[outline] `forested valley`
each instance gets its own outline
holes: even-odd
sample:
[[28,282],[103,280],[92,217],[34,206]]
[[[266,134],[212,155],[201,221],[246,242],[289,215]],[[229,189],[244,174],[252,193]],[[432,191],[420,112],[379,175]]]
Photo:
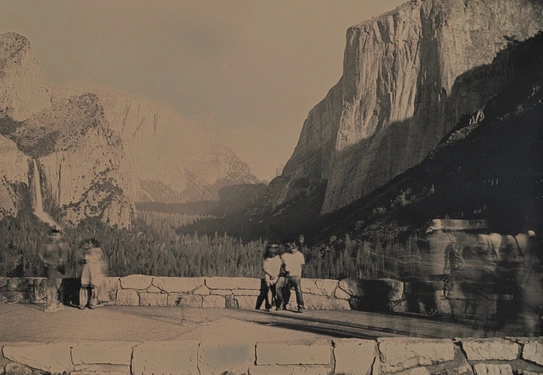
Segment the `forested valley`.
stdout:
[[[227,233],[203,234],[181,234],[180,228],[198,219],[193,216],[159,212],[142,211],[131,229],[120,229],[106,225],[98,220],[87,218],[76,228],[68,228],[63,231],[64,240],[70,245],[66,261],[66,277],[79,277],[80,267],[76,260],[83,239],[94,238],[98,239],[107,258],[109,276],[124,276],[134,274],[183,277],[214,276],[241,277],[261,277],[261,262],[266,242],[265,238],[245,243],[241,239],[230,237]],[[310,239],[302,250],[307,260],[303,277],[339,279],[348,277],[367,278],[389,277],[403,278],[417,274],[416,264],[419,253],[416,238],[411,238],[403,245],[395,242],[375,243],[350,239],[348,235],[343,238],[330,238],[328,244],[311,245]],[[48,241],[49,228],[30,213],[21,211],[16,217],[6,216],[0,222],[0,276],[17,277],[29,277],[44,276],[44,268],[38,254],[43,244]]]

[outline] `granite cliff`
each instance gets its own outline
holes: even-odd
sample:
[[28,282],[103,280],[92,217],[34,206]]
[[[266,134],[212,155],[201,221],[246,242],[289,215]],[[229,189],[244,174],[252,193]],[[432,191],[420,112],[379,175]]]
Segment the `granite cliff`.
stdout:
[[145,98],[123,93],[104,87],[86,87],[78,90],[85,92],[91,92],[97,95],[104,107],[104,113],[113,130],[120,134],[135,175],[139,181],[141,189],[137,197],[137,202],[182,203],[200,201],[218,200],[220,189],[227,186],[258,183],[257,179],[251,172],[247,164],[236,156],[234,152],[208,133],[204,131],[194,123],[168,107]]
[[106,88],[92,87],[78,88],[57,86],[48,84],[26,38],[16,33],[0,34],[0,178],[0,216],[16,214],[20,209],[29,208],[33,198],[32,185],[36,181],[35,163],[37,167],[45,211],[68,225],[75,225],[86,217],[97,217],[108,224],[129,227],[135,215],[135,201],[167,202],[181,202],[219,200],[219,190],[226,186],[258,182],[246,164],[229,149],[185,118],[163,105]]
[[273,211],[293,198],[308,194],[318,186],[326,186],[320,213],[331,213],[365,196],[421,161],[455,125],[462,116],[478,110],[511,80],[510,68],[507,64],[491,69],[486,69],[500,51],[512,44],[523,41],[543,30],[543,3],[535,0],[414,0],[388,13],[349,28],[347,32],[343,76],[322,101],[311,110],[305,122],[297,145],[281,176],[270,184],[270,189],[260,206]]

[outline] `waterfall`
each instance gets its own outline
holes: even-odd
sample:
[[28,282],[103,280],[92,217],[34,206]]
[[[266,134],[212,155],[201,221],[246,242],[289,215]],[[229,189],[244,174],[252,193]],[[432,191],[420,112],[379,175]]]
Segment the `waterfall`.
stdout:
[[34,194],[33,199],[33,211],[34,215],[38,217],[41,221],[47,224],[52,227],[60,229],[60,227],[56,221],[48,214],[43,210],[43,199],[41,189],[41,180],[37,161],[33,158],[33,190]]

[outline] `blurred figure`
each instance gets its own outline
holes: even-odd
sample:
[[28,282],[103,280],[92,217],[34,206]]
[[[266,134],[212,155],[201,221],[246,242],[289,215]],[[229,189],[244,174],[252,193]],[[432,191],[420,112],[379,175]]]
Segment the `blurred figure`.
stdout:
[[105,271],[106,265],[103,252],[97,239],[92,238],[84,242],[84,264],[81,277],[81,286],[79,296],[79,309],[83,309],[88,306],[90,309],[94,309],[98,304],[98,288],[102,287],[105,281]]
[[61,290],[62,278],[65,272],[65,265],[68,249],[68,244],[62,241],[62,233],[56,228],[51,230],[50,237],[50,242],[45,244],[39,254],[40,259],[44,262],[47,281],[47,296],[45,310],[47,312],[53,312],[63,308],[62,300],[63,298],[63,291]]
[[483,329],[485,336],[490,333],[491,323],[491,317],[495,309],[496,300],[494,294],[497,277],[498,251],[501,240],[501,236],[497,234],[464,234],[464,249],[462,253],[464,261],[464,266],[457,273],[457,280],[466,299],[466,312],[471,311],[475,320],[473,324],[474,329],[478,327],[477,320],[481,320],[483,325]]
[[453,236],[444,232],[444,225],[441,219],[434,219],[426,231],[429,235],[428,242],[428,250],[422,255],[421,264],[421,271],[423,276],[423,280],[413,283],[414,293],[422,298],[427,310],[430,314],[438,316],[441,312],[441,299],[443,287],[443,282],[446,278],[447,272],[447,267],[455,266],[446,260],[446,247],[454,240]]
[[525,334],[530,337],[538,336],[541,331],[541,316],[543,305],[543,256],[540,243],[538,240],[534,231],[530,230],[525,234],[518,234],[515,238],[519,247],[518,252],[523,256],[524,271],[518,274],[519,277],[517,281],[519,286],[520,298],[520,313],[525,329]]
[[261,293],[257,300],[256,309],[260,309],[262,302],[265,301],[265,307],[266,311],[270,311],[271,307],[277,304],[275,303],[276,293],[276,284],[278,280],[282,264],[280,256],[278,254],[279,247],[276,243],[267,245],[262,263],[262,269],[264,273],[264,276],[261,283]]
[[302,267],[305,263],[304,255],[299,250],[299,248],[296,242],[292,242],[287,245],[287,252],[281,256],[282,263],[284,268],[284,277],[280,278],[276,286],[277,292],[277,296],[280,302],[280,305],[278,309],[285,309],[286,303],[284,295],[284,289],[289,289],[292,287],[295,289],[297,306],[298,307],[297,311],[302,314],[304,306],[301,283],[302,271]]

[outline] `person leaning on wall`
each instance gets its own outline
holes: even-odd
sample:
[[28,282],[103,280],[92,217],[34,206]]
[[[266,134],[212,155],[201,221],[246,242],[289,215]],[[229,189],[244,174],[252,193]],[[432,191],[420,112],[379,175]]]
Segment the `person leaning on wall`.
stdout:
[[302,267],[305,263],[304,255],[299,251],[299,247],[295,240],[285,244],[287,252],[281,256],[284,271],[283,272],[283,277],[280,278],[276,286],[277,292],[277,296],[280,301],[280,305],[277,310],[284,310],[286,303],[284,296],[285,289],[289,289],[292,287],[295,289],[296,299],[298,309],[296,310],[300,313],[302,313],[304,308],[304,304],[301,284],[302,274]]
[[84,264],[81,276],[81,286],[79,296],[79,309],[83,309],[86,307],[93,309],[97,307],[98,303],[98,289],[103,286],[105,279],[104,269],[105,265],[104,255],[98,240],[93,238],[88,240],[84,241],[83,250],[84,248]]
[[261,283],[261,293],[257,300],[256,309],[260,309],[262,302],[265,301],[265,308],[268,312],[275,305],[276,291],[276,284],[278,280],[281,268],[281,259],[278,254],[279,246],[278,244],[268,244],[264,253],[264,257],[262,263],[262,270],[264,274]]
[[60,230],[56,228],[52,228],[50,234],[48,243],[44,244],[39,254],[40,259],[44,262],[45,272],[47,279],[47,296],[45,310],[47,312],[53,312],[63,308],[63,291],[61,290],[62,280],[65,270],[65,263],[67,256],[68,248],[68,244],[62,240],[62,234]]

